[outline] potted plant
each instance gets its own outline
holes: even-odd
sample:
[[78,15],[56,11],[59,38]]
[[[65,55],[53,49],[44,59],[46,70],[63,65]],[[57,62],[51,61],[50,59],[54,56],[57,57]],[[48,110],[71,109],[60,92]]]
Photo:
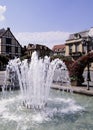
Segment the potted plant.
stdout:
[[84,81],[84,77],[82,75],[78,76],[76,75],[74,75],[70,77],[72,87],[73,86],[81,86]]

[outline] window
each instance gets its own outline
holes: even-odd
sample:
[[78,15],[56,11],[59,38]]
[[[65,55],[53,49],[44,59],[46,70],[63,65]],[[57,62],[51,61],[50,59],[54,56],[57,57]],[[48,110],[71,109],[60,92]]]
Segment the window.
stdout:
[[6,44],[11,44],[11,38],[6,38]]
[[11,51],[11,46],[6,46],[6,53],[10,53]]
[[76,44],[75,47],[75,52],[79,52],[79,44]]
[[87,46],[83,45],[82,46],[82,51],[85,52],[87,51]]
[[62,49],[59,49],[59,51],[62,51]]
[[18,47],[15,47],[15,53],[18,53]]
[[69,53],[72,53],[72,45],[70,45],[69,48]]

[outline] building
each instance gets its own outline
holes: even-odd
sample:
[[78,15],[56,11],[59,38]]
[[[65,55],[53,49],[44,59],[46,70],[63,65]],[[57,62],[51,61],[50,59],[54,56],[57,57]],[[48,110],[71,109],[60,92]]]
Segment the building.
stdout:
[[47,47],[48,46],[37,44],[28,44],[27,49],[27,55],[30,56],[31,56],[34,51],[37,51],[39,57],[42,57],[47,55],[48,56],[49,56],[53,53],[52,50]]
[[57,45],[53,46],[53,49],[52,49],[54,53],[54,55],[63,55],[64,57],[65,53],[65,44],[59,44],[61,45]]
[[19,57],[21,56],[21,46],[18,41],[14,36],[11,31],[10,28],[7,28],[6,31],[3,27],[3,29],[0,29],[0,54],[6,56],[10,58],[10,59],[16,57],[14,56]]
[[[69,37],[66,41],[66,50],[65,55],[67,56],[71,56],[75,59],[77,59],[81,56],[87,53],[87,46],[85,46],[84,41],[85,40],[87,40],[88,36],[90,30],[85,30],[85,31],[74,33],[69,35]],[[89,49],[90,51],[93,50],[93,43],[90,43],[89,45]]]

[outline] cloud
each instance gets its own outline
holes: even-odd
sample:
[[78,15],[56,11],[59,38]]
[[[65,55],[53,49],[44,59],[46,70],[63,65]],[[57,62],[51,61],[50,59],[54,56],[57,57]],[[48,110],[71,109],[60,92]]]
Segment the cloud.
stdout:
[[6,6],[1,6],[0,4],[0,21],[6,20],[5,19],[4,14],[6,10]]
[[20,43],[20,44],[25,45],[30,44],[28,43],[38,44],[42,44],[48,46],[50,48],[52,48],[54,45],[59,44],[64,44],[65,41],[68,37],[70,33],[68,32],[55,31],[51,31],[49,32],[37,32],[31,33],[29,32],[15,33],[15,35],[17,39]]

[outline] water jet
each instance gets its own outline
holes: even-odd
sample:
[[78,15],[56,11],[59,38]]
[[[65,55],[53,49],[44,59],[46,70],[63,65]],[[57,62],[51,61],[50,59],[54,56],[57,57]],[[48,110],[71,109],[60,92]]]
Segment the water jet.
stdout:
[[[61,60],[57,59],[50,61],[50,58],[46,56],[42,59],[38,57],[37,52],[32,53],[31,62],[28,63],[27,59],[23,60],[25,61],[20,61],[20,59],[18,59],[10,60],[7,66],[6,73],[8,74],[6,74],[12,83],[13,85],[16,80],[17,79],[19,83],[20,88],[22,96],[23,96],[23,105],[27,107],[28,108],[38,108],[40,109],[46,106],[48,97],[49,95],[50,87],[52,84],[55,71],[57,71],[61,70],[59,74],[59,76],[57,73],[57,77],[60,81],[61,83],[63,79],[66,83],[70,84],[70,81],[67,69],[65,65]],[[63,78],[62,79],[63,72],[64,74]],[[7,81],[7,76],[6,79],[5,81]]]

